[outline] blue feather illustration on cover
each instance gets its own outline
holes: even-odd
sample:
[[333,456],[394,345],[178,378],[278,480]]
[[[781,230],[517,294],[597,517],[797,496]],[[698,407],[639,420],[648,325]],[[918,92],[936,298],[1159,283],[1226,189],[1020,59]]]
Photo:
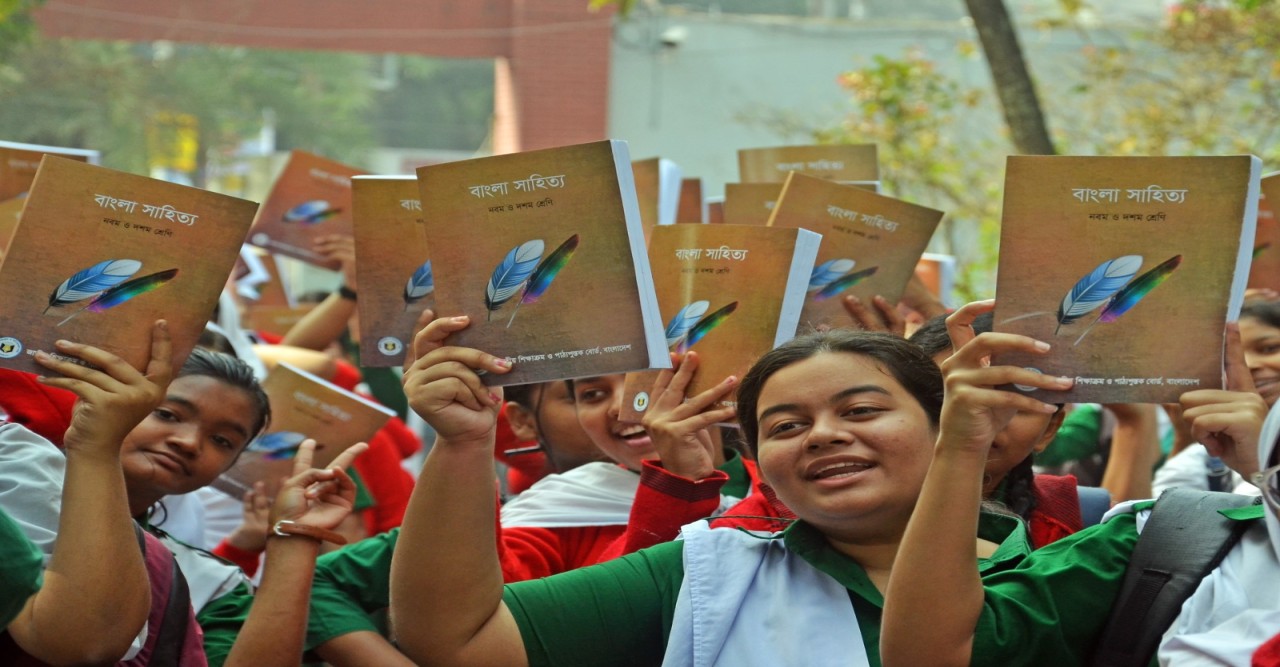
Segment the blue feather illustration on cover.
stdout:
[[690,303],[681,308],[668,324],[664,333],[669,349],[682,354],[690,349],[713,329],[717,327],[737,309],[739,302],[734,301],[708,315],[707,312],[710,308],[710,301],[701,300]]
[[515,298],[517,302],[505,327],[510,328],[522,305],[535,303],[545,294],[554,280],[569,262],[579,245],[581,237],[575,233],[544,258],[545,242],[541,239],[529,240],[511,249],[494,270],[487,284],[485,293],[486,321],[491,321],[493,314]]
[[158,288],[176,276],[178,272],[177,268],[153,273],[137,278],[132,278],[142,267],[141,261],[130,259],[115,259],[100,262],[79,271],[57,285],[50,294],[46,308],[42,312],[47,315],[50,310],[88,300],[87,304],[68,315],[56,325],[60,327],[85,311],[102,312],[126,302],[135,297]]
[[403,293],[406,311],[419,302],[434,291],[434,282],[430,260],[428,260],[417,268],[408,280]]
[[[1073,344],[1078,345],[1097,324],[1113,322],[1126,313],[1155,288],[1165,281],[1182,262],[1182,255],[1178,254],[1168,259],[1139,276],[1145,258],[1140,255],[1124,255],[1103,262],[1075,282],[1062,299],[1056,312],[1057,325],[1053,334],[1061,336],[1063,327],[1072,325],[1101,307],[1101,311],[1080,334]],[[1003,319],[1001,324],[1038,316],[1056,314],[1051,311],[1038,311]]]
[[[247,449],[251,451],[262,453],[267,460],[284,460],[294,458],[302,443],[306,438],[305,434],[289,431],[280,431],[263,434],[254,439]],[[321,445],[317,445],[318,450]]]
[[852,271],[856,263],[853,259],[841,258],[826,261],[813,268],[807,291],[811,294],[814,301],[822,301],[842,293],[856,285],[877,272],[879,266],[875,266],[857,271]]
[[282,217],[283,222],[292,223],[298,223],[304,225],[314,225],[329,219],[340,213],[342,209],[334,206],[324,200],[311,200],[299,204],[286,211]]

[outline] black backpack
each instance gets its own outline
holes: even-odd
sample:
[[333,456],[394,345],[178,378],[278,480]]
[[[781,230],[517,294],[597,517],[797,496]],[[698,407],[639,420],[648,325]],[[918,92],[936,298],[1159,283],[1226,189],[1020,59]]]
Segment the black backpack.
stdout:
[[1234,494],[1175,488],[1167,491],[1157,501],[1131,556],[1121,588],[1090,663],[1097,667],[1146,667],[1155,654],[1160,640],[1204,577],[1219,565],[1253,522],[1228,519],[1217,512],[1258,503],[1262,499]]

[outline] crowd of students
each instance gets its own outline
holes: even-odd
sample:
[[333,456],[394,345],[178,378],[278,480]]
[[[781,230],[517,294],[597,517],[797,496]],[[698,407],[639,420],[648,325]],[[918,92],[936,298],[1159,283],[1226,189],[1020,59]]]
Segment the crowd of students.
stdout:
[[[901,306],[846,300],[850,328],[803,334],[757,359],[748,372],[689,395],[700,353],[685,353],[657,376],[643,424],[621,422],[622,375],[495,388],[480,377],[512,370],[503,357],[450,344],[469,319],[424,311],[398,388],[347,360],[339,345],[356,310],[357,286],[348,270],[345,284],[281,339],[242,330],[229,289],[198,348],[174,369],[166,322],[157,322],[150,335],[151,362],[140,370],[89,344],[59,343],[60,358],[37,354],[47,378],[0,371],[0,621],[0,664],[245,665],[830,665],[1280,665],[1280,409],[1280,299],[1256,293],[1227,332],[1227,388],[1186,392],[1177,405],[1074,406],[1040,401],[999,388],[1011,383],[1064,391],[1072,380],[989,363],[1002,352],[1051,353],[1042,341],[991,331],[992,300],[943,313],[913,285]],[[314,442],[305,443],[274,499],[260,486],[241,503],[209,486],[270,422],[271,406],[258,380],[282,359],[410,412],[428,426],[429,452],[417,465],[418,435],[400,419],[322,468],[312,468]],[[1040,472],[1037,458],[1083,441],[1106,456],[1094,479]],[[327,238],[321,250],[351,268],[350,242]]]

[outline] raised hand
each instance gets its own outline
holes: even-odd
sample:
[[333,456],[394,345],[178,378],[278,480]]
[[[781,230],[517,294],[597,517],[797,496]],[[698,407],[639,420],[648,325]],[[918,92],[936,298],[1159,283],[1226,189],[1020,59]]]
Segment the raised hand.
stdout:
[[1192,437],[1205,446],[1211,455],[1219,458],[1247,479],[1259,469],[1257,443],[1268,409],[1266,402],[1257,392],[1250,372],[1245,362],[1238,324],[1229,322],[1226,331],[1225,362],[1226,388],[1222,390],[1207,389],[1190,391],[1181,395],[1182,418],[1190,427]]
[[[116,456],[125,437],[162,402],[173,373],[170,335],[165,320],[154,323],[151,335],[151,356],[144,372],[140,372],[116,355],[93,346],[60,340],[56,344],[57,351],[64,359],[42,351],[35,355],[36,362],[62,377],[39,377],[41,383],[71,391],[79,397],[65,439],[66,449]],[[77,363],[71,359],[78,359],[89,365]]]
[[260,481],[255,483],[253,489],[247,492],[243,498],[243,522],[226,538],[230,544],[240,550],[250,552],[260,552],[265,549],[267,536],[272,524],[270,520],[272,503],[270,496],[265,491],[265,484]]
[[340,263],[340,269],[343,274],[344,285],[353,291],[357,289],[355,266],[354,238],[348,235],[335,234],[317,238],[313,247],[315,251],[328,259]]
[[357,443],[343,452],[325,469],[311,468],[316,444],[311,438],[303,441],[295,457],[293,476],[283,483],[271,510],[270,524],[285,520],[299,524],[329,530],[336,528],[353,511],[356,494],[355,484],[345,470],[360,454],[367,450],[367,443]]
[[995,307],[993,300],[969,304],[947,318],[948,331],[956,351],[941,366],[944,375],[945,393],[941,419],[941,431],[938,446],[985,456],[992,441],[1018,411],[1052,413],[1058,410],[1056,406],[1016,392],[996,388],[1003,385],[1016,384],[1057,391],[1069,389],[1073,381],[1069,378],[1057,377],[1014,366],[991,366],[991,355],[1016,351],[1044,354],[1051,348],[1048,344],[1025,336],[1001,333],[985,333],[975,337],[971,325],[976,316]]
[[861,330],[890,333],[903,338],[905,334],[906,321],[895,306],[879,295],[874,296],[872,300],[874,311],[855,296],[849,295],[842,299],[842,304],[844,308]]
[[715,408],[716,404],[731,392],[737,383],[737,378],[731,375],[713,387],[685,401],[687,390],[699,363],[698,353],[689,351],[681,359],[673,355],[673,363],[679,363],[675,370],[668,369],[660,371],[651,392],[653,399],[641,422],[648,433],[665,468],[673,473],[689,479],[702,480],[715,471],[716,446],[708,429],[716,424],[730,420],[735,414],[735,407]]
[[433,320],[431,311],[426,311],[418,323],[426,325],[414,336],[403,380],[404,390],[411,408],[429,424],[443,441],[474,441],[488,439],[495,430],[498,411],[502,403],[501,389],[484,386],[477,371],[502,374],[510,371],[510,364],[504,359],[475,349],[445,345],[448,336],[464,329],[471,323],[468,316],[462,316]]

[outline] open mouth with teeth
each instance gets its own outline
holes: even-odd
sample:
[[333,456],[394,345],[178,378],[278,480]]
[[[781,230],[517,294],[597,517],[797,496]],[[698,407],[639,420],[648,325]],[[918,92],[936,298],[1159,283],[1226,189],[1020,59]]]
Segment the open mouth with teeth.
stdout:
[[643,427],[639,425],[637,425],[626,428],[616,435],[630,446],[640,448],[649,446],[651,443],[649,436]]
[[832,479],[840,479],[852,477],[867,470],[871,469],[875,465],[869,463],[853,462],[841,462],[831,464],[823,467],[812,473],[811,478],[815,480]]

